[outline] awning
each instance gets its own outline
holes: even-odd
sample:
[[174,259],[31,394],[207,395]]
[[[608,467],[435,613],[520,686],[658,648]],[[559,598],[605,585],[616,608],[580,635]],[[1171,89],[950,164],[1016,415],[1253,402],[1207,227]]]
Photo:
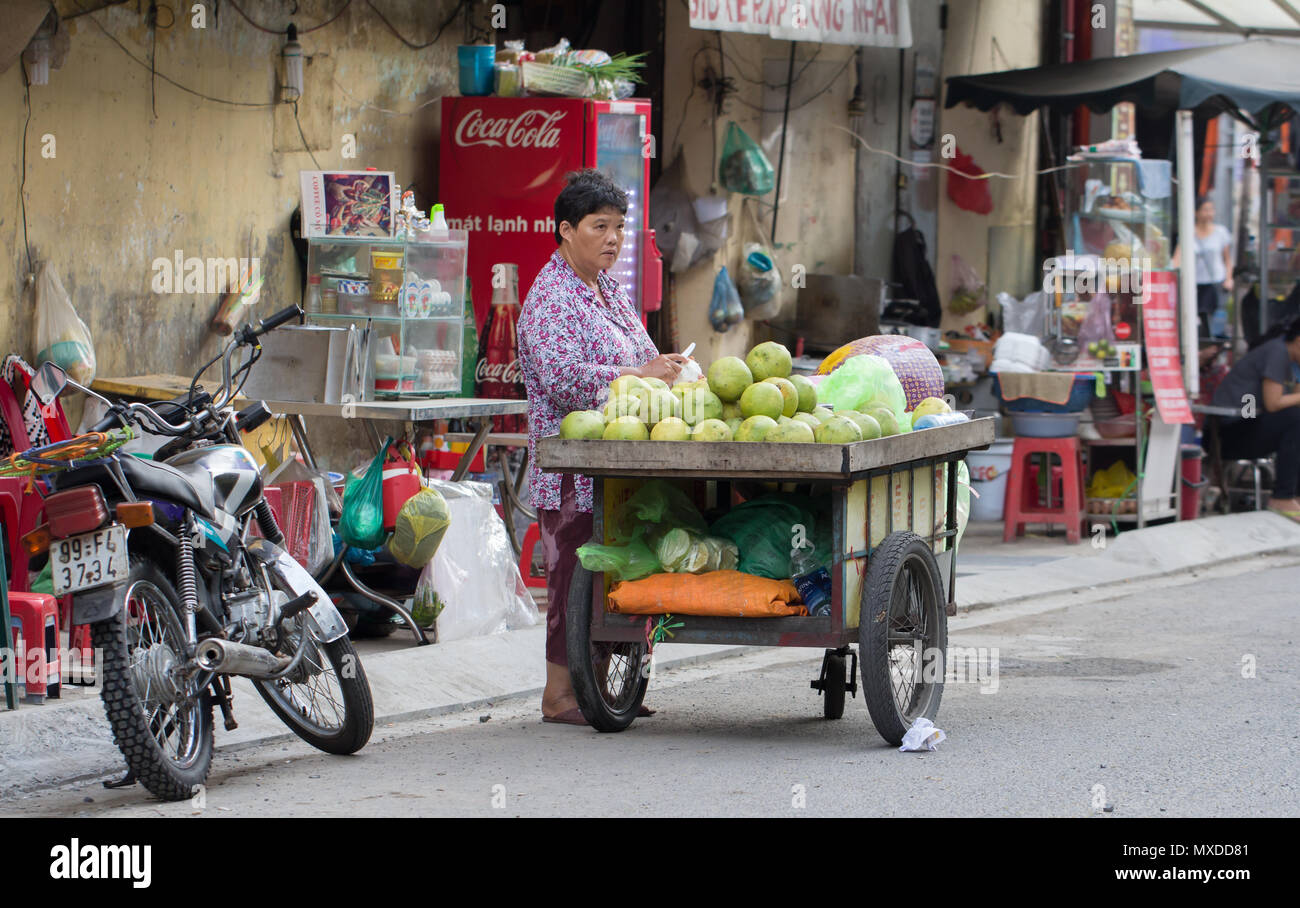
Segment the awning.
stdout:
[[1244,111],[1253,121],[1252,126],[1292,117],[1300,108],[1300,45],[1278,39],[1254,39],[1235,43],[1058,64],[1025,69],[947,78],[946,108],[964,103],[985,111],[1005,102],[1022,116],[1045,106],[1067,113],[1082,104],[1095,112],[1103,112],[1122,102],[1132,102],[1151,115],[1182,109],[1211,113]]
[[860,45],[906,48],[912,45],[908,0],[808,0],[798,3],[787,0],[687,0],[691,28],[760,34],[779,39],[848,45]]

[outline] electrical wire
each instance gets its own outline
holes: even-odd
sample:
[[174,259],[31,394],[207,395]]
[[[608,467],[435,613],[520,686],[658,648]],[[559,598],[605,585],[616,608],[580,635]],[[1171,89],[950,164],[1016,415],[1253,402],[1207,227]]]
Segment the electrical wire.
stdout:
[[306,139],[298,114],[298,103],[296,99],[292,104],[294,119],[305,149],[311,158],[315,166],[318,171],[322,169],[315,157]]
[[419,50],[429,47],[438,41],[446,28],[455,20],[463,8],[468,5],[468,0],[460,0],[445,21],[441,24],[433,38],[427,42],[420,44],[412,42],[403,36],[387,19],[371,0],[365,0],[366,4],[389,30],[405,45],[412,50]]
[[[156,72],[151,64],[138,58],[95,18],[91,16],[89,21],[93,24],[127,56],[142,67],[149,70],[164,81],[187,93],[206,100],[238,107],[259,108],[270,108],[276,106],[275,102],[253,102],[229,100],[208,95],[189,88],[160,72]],[[86,12],[94,12],[92,9]]]
[[[234,0],[228,0],[230,6],[234,8],[237,13],[256,29],[269,34],[282,35],[287,35],[287,26],[283,29],[275,29],[264,26],[256,22],[246,13],[240,7]],[[306,34],[328,26],[341,16],[351,6],[352,0],[344,0],[343,4],[335,14],[326,20],[314,26],[297,29],[299,35]]]
[[367,101],[358,101],[342,83],[335,79],[333,84],[353,102],[358,104],[358,110],[371,109],[391,116],[411,116],[423,109],[439,102],[441,98],[434,98],[421,104],[409,111],[398,111],[380,107]]
[[30,86],[25,67],[21,67],[24,86],[24,95],[27,114],[24,124],[23,130],[21,152],[20,204],[22,215],[24,244],[26,251],[29,275],[34,271],[28,232],[28,223],[25,204],[25,184],[27,172],[26,163],[26,156],[28,129],[32,114],[32,109],[30,95]]
[[[831,89],[838,79],[854,61],[854,57],[850,55],[841,67],[828,81],[825,86],[798,104],[790,107],[791,111],[800,109]],[[750,108],[765,113],[782,113],[784,108],[768,108],[754,104],[737,95],[736,100]]]
[[[847,133],[861,144],[869,152],[884,155],[905,165],[917,168],[935,168],[947,171],[972,180],[982,180],[994,178],[1019,179],[1024,175],[1019,174],[996,172],[988,172],[977,175],[968,174],[948,165],[936,162],[919,162],[907,160],[887,150],[874,148],[863,138],[847,128],[836,124],[826,124],[834,129],[838,129]],[[1084,166],[1083,162],[1062,165],[1033,171],[1031,175],[1040,175]]]

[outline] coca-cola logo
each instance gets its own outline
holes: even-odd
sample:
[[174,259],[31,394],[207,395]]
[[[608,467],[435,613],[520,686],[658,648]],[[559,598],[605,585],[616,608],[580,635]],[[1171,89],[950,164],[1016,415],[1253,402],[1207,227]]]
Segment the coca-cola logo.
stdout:
[[540,109],[526,110],[514,117],[493,118],[484,116],[481,108],[474,108],[456,126],[454,137],[455,144],[464,147],[480,145],[515,148],[555,148],[560,141],[560,130],[557,124],[565,115],[564,111],[547,112]]
[[523,384],[522,370],[517,358],[506,363],[491,363],[484,359],[480,359],[476,366],[475,379],[477,383],[496,383],[510,385]]

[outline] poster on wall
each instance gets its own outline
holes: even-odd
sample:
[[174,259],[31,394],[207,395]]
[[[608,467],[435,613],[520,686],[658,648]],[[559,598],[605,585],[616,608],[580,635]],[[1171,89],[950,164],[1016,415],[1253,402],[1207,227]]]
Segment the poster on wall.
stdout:
[[904,48],[912,46],[908,0],[850,0],[795,2],[784,0],[687,0],[691,28],[761,34],[777,39],[805,42]]
[[304,237],[345,236],[366,237],[388,237],[393,235],[394,225],[393,215],[397,208],[396,185],[394,172],[364,171],[301,171],[300,176],[302,203],[302,232]]

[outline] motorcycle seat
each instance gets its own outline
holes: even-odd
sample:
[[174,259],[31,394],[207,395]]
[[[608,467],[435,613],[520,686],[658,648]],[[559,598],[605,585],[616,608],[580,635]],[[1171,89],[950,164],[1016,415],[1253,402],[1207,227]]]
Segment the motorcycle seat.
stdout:
[[[156,496],[181,504],[208,519],[215,518],[214,489],[211,474],[201,470],[186,471],[161,463],[130,456],[118,456],[117,459],[129,484],[137,495],[144,498]],[[93,483],[97,484],[109,494],[118,487],[104,463],[97,462],[72,470],[51,474],[51,483],[55,490]]]

